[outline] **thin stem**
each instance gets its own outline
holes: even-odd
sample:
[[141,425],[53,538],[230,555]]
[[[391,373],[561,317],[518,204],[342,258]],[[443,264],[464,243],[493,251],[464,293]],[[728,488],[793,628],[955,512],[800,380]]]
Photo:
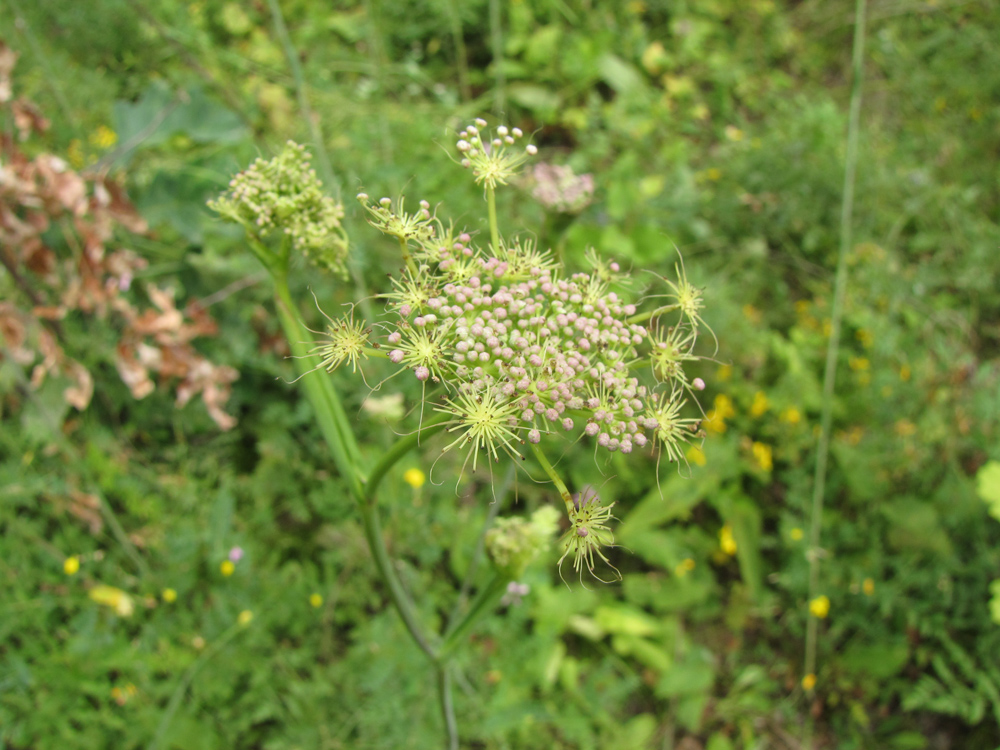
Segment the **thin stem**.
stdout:
[[323,182],[339,196],[340,190],[323,138],[319,125],[310,105],[307,86],[296,49],[291,41],[278,0],[268,0],[276,34],[280,41],[294,79],[299,107],[308,127],[320,162],[319,166]]
[[487,186],[486,193],[487,193],[488,213],[492,248],[493,254],[498,254],[500,251],[498,222],[497,217],[495,189],[491,186]]
[[416,277],[418,270],[414,262],[410,253],[408,244],[406,240],[400,237],[399,240],[401,254],[406,265],[412,277]]
[[489,18],[495,79],[494,114],[502,118],[505,108],[505,75],[503,55],[503,39],[501,9],[499,0],[489,0]]
[[376,505],[372,502],[360,504],[365,535],[377,569],[388,587],[391,600],[406,628],[415,642],[431,661],[439,661],[439,652],[424,633],[423,629],[418,620],[416,609],[404,589],[397,575],[385,544]]
[[568,513],[572,514],[575,510],[572,498],[565,484],[556,472],[554,468],[537,444],[531,444],[531,447],[539,463],[545,472],[551,479],[558,490],[566,506]]
[[475,579],[485,546],[485,537],[492,526],[513,481],[517,468],[515,464],[511,464],[501,485],[500,492],[496,494],[485,519],[474,551],[469,563],[468,569],[461,586],[454,606],[449,616],[446,631],[450,631],[457,619]]
[[419,441],[435,434],[443,429],[450,419],[443,416],[440,420],[434,421],[424,426],[414,433],[406,436],[397,441],[382,457],[369,474],[366,484],[364,501],[369,504],[374,503],[377,489],[382,480],[389,470],[407,453],[419,445]]
[[448,0],[448,7],[450,23],[450,29],[455,49],[459,78],[459,88],[461,100],[464,104],[471,99],[471,90],[469,78],[468,55],[463,33],[461,17],[456,6],[456,0]]
[[[810,601],[816,596],[819,579],[820,546],[825,485],[832,418],[832,409],[835,390],[836,368],[840,341],[842,316],[847,285],[847,259],[852,239],[852,219],[859,133],[859,123],[863,74],[866,0],[856,0],[853,52],[853,77],[849,116],[845,172],[840,227],[840,241],[831,316],[831,331],[826,354],[820,436],[816,460],[810,523],[808,596]],[[805,675],[815,675],[818,625],[818,618],[810,616],[807,625],[805,664]],[[812,722],[806,721],[803,747],[812,748]]]
[[459,738],[452,697],[451,680],[451,671],[447,664],[441,664],[436,667],[439,700],[448,737],[448,750],[459,750]]
[[497,572],[485,587],[481,589],[471,603],[469,610],[463,618],[451,628],[437,652],[436,659],[439,663],[444,663],[452,652],[462,641],[475,624],[485,615],[492,611],[503,596],[511,579],[507,576]]
[[651,311],[637,314],[627,319],[627,323],[631,325],[641,323],[654,317],[674,311],[680,308],[680,305],[675,303],[670,305],[662,306]]

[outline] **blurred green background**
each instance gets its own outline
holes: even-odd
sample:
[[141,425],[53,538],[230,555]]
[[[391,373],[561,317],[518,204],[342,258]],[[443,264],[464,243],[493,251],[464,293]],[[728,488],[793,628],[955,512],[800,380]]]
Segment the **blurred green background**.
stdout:
[[[238,170],[292,138],[310,145],[331,193],[343,197],[355,268],[349,285],[301,269],[293,283],[314,328],[323,324],[308,289],[329,309],[382,289],[397,249],[366,225],[355,192],[430,200],[460,224],[483,230],[483,194],[447,155],[455,128],[480,115],[523,128],[546,160],[594,175],[596,199],[578,215],[549,215],[522,185],[499,194],[504,227],[524,226],[580,268],[589,246],[631,268],[671,273],[681,251],[689,279],[704,289],[719,354],[699,365],[709,436],[682,472],[660,469],[661,498],[652,457],[617,455],[601,476],[584,446],[563,458],[574,487],[591,481],[616,500],[619,584],[561,582],[552,556],[528,572],[529,594],[482,623],[461,658],[455,697],[464,748],[800,748],[808,724],[819,748],[997,748],[1000,744],[1000,583],[1000,490],[1000,256],[1000,6],[994,2],[879,0],[869,3],[855,211],[821,545],[820,602],[809,599],[806,549],[846,150],[854,4],[840,0],[631,0],[370,0],[356,1],[3,0],[0,33],[18,58],[12,95],[32,100],[52,126],[21,143],[11,107],[0,114],[7,145],[31,157],[52,152],[86,177],[111,172],[150,227],[144,234],[120,226],[106,244],[145,257],[130,299],[144,309],[148,288],[172,288],[178,305],[202,299],[218,327],[193,341],[193,354],[239,372],[225,409],[237,423],[222,431],[198,398],[179,408],[168,372],[145,398],[135,399],[114,366],[122,319],[74,307],[57,323],[62,349],[93,375],[94,400],[81,412],[65,401],[66,374],[32,384],[36,358],[16,352],[13,307],[34,312],[50,291],[45,268],[15,266],[20,250],[6,234],[0,292],[0,746],[7,748],[431,748],[443,742],[430,669],[386,603],[351,503],[341,489],[285,354],[267,283],[237,231],[205,208]],[[491,517],[489,476],[412,487],[399,471],[388,480],[383,517],[391,550],[428,623],[444,618],[474,559],[481,528]],[[333,376],[373,462],[394,437],[383,415],[397,406],[340,371]],[[72,223],[62,215],[41,236],[59,260],[78,253]],[[814,691],[802,689],[806,622],[821,614]],[[502,512],[521,513],[548,499],[548,489],[520,479]],[[0,171],[0,200],[8,207],[18,186]],[[433,457],[412,455],[404,467],[430,472]],[[411,403],[419,391],[409,382],[394,387]]]

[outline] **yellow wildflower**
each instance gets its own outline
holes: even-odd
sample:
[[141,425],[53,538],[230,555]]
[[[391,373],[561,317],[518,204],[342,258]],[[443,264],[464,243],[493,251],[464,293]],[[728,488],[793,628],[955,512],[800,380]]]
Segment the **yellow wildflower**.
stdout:
[[102,604],[111,608],[121,617],[127,617],[131,616],[134,610],[134,602],[131,596],[120,589],[114,587],[103,585],[98,585],[91,589],[88,593],[89,598],[97,603]]
[[70,556],[65,559],[63,564],[64,572],[68,575],[74,575],[79,571],[80,565],[80,560],[78,556]]
[[698,466],[704,466],[707,462],[703,449],[695,445],[691,445],[685,453],[687,459],[689,462]]
[[780,420],[792,425],[798,424],[802,418],[801,412],[795,407],[788,407],[780,415]]
[[76,170],[84,166],[85,161],[81,141],[78,139],[71,140],[67,149],[67,155],[70,163]]
[[793,527],[790,532],[790,538],[795,541],[801,541],[804,537],[804,533],[802,529],[798,527]]
[[220,565],[220,571],[222,575],[227,577],[232,575],[235,571],[235,567],[234,563],[230,560],[224,560]]
[[812,615],[819,619],[823,619],[827,617],[830,609],[830,599],[825,595],[821,595],[809,601],[809,610]]
[[244,626],[248,625],[252,621],[253,617],[253,613],[249,610],[242,610],[238,616],[238,621],[239,625]]
[[722,365],[717,369],[716,378],[720,382],[724,382],[730,380],[733,370],[732,366],[727,364],[728,365]]
[[319,608],[323,603],[323,597],[318,593],[314,593],[310,595],[309,600],[310,605],[315,608]]
[[197,650],[202,650],[206,646],[206,642],[204,638],[200,635],[196,635],[192,639],[191,643],[193,647]]
[[722,174],[721,169],[713,167],[706,170],[704,174],[707,179],[711,181],[717,181],[721,178]]
[[403,478],[405,482],[415,489],[422,487],[426,480],[425,474],[418,468],[410,468],[404,473]]
[[102,149],[107,149],[114,145],[117,141],[117,134],[111,129],[101,124],[89,137],[89,141],[92,146]]
[[899,437],[906,437],[914,435],[917,431],[917,426],[911,421],[905,418],[897,421],[894,426],[894,430]]
[[743,131],[732,125],[727,125],[724,130],[725,135],[728,140],[735,142],[743,141],[744,135]]
[[849,367],[856,372],[862,372],[870,370],[870,363],[868,359],[863,357],[851,357],[849,360]]
[[177,591],[171,588],[164,588],[161,594],[162,600],[167,603],[171,603],[177,600]]
[[874,337],[871,331],[863,328],[856,331],[855,336],[860,343],[866,348],[872,348],[874,341]]
[[750,322],[757,325],[761,320],[762,316],[761,312],[751,304],[745,304],[742,309],[743,315]]
[[907,382],[911,377],[911,369],[908,363],[904,363],[900,368],[899,372],[899,376],[902,381]]
[[811,692],[814,688],[816,684],[817,680],[816,675],[811,673],[806,675],[802,679],[802,686],[804,690]]
[[752,451],[755,463],[764,471],[771,471],[773,467],[773,452],[771,446],[758,442],[754,442],[752,446]]
[[770,407],[770,403],[766,394],[762,391],[757,391],[754,396],[750,411],[752,416],[758,417],[764,414]]
[[730,556],[735,555],[737,551],[737,545],[730,525],[726,524],[720,529],[719,536],[720,549],[726,554]]
[[869,577],[864,579],[862,586],[863,593],[867,596],[872,596],[874,592],[875,585],[873,579]]
[[696,564],[692,558],[685,558],[675,568],[675,574],[679,577],[685,576],[695,568]]

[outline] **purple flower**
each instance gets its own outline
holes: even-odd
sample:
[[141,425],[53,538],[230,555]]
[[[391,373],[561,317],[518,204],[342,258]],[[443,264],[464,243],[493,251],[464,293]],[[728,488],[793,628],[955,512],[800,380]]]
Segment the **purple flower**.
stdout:
[[238,546],[233,546],[228,553],[228,557],[231,562],[236,563],[242,559],[244,555],[244,550]]

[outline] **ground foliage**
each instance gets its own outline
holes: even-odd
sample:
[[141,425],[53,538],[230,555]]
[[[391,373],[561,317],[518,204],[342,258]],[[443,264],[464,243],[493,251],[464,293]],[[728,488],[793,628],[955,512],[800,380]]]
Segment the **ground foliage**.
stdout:
[[[361,531],[294,377],[264,280],[237,231],[219,222],[204,205],[257,156],[322,135],[330,160],[316,168],[333,193],[428,197],[481,232],[482,195],[441,151],[469,119],[497,109],[538,143],[542,158],[594,176],[594,201],[569,213],[548,210],[527,185],[500,195],[500,211],[537,228],[539,242],[582,270],[589,246],[633,269],[670,273],[681,250],[687,274],[711,300],[705,318],[719,336],[718,361],[700,363],[708,440],[687,452],[687,469],[653,474],[654,459],[617,455],[595,467],[588,448],[569,448],[561,459],[575,487],[591,484],[615,499],[618,585],[563,585],[552,557],[525,574],[531,592],[479,626],[462,657],[457,706],[468,747],[798,748],[804,722],[814,722],[822,746],[850,748],[996,747],[1000,739],[999,617],[990,617],[991,581],[1000,577],[1000,528],[981,499],[999,503],[987,461],[999,459],[1000,176],[1000,15],[994,3],[871,3],[855,223],[823,533],[820,601],[808,601],[807,534],[843,175],[852,4],[844,2],[619,2],[536,0],[504,3],[497,29],[487,0],[379,0],[281,3],[313,115],[305,114],[270,3],[41,0],[0,5],[4,41],[19,55],[1,122],[3,133],[0,395],[0,743],[7,747],[433,747],[442,732],[424,662],[385,603]],[[459,486],[387,477],[386,533],[405,585],[428,593],[421,616],[433,623],[469,571],[489,508],[488,472]],[[292,280],[304,315],[322,327],[310,290],[328,311],[364,295],[400,264],[396,248],[365,226],[363,209],[345,200],[353,266],[349,284],[301,268]],[[346,372],[331,374],[363,438],[362,462],[375,463],[406,418],[392,394],[418,395],[416,380],[367,397]],[[803,642],[808,617],[822,615],[814,692],[802,689]],[[184,352],[177,368],[129,381],[128,357],[174,351]],[[519,477],[515,512],[534,510],[551,490]],[[193,372],[217,375],[205,404],[178,391]],[[415,453],[406,465],[430,472]]]

